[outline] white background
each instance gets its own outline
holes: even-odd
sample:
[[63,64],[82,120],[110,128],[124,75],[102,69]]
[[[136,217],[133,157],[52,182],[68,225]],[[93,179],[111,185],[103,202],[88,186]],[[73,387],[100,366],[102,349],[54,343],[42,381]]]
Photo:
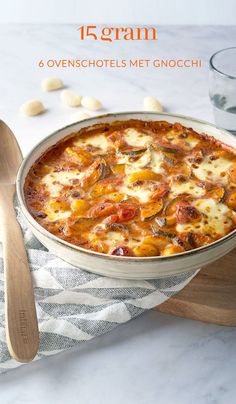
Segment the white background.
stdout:
[[9,0],[5,1],[1,0],[0,23],[105,23],[112,24],[116,23],[151,24],[189,24],[234,25],[236,22],[236,0],[122,0],[117,1],[107,0],[92,0],[88,1],[82,0]]

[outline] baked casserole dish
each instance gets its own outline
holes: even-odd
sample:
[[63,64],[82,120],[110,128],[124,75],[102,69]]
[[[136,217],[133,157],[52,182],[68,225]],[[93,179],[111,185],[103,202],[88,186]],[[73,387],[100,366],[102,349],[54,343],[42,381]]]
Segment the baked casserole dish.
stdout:
[[[75,264],[94,271],[90,264],[86,265],[86,257],[100,258],[110,263],[109,276],[146,278],[165,276],[163,267],[173,266],[160,264],[182,257],[183,266],[177,265],[177,272],[196,268],[204,263],[195,259],[198,254],[226,239],[231,240],[227,248],[208,255],[207,263],[233,248],[236,223],[236,154],[235,145],[230,136],[207,124],[182,117],[163,114],[133,113],[129,114],[112,114],[87,120],[63,129],[45,140],[33,152],[33,159],[27,158],[18,175],[18,196],[27,219],[34,230],[56,246],[56,254],[74,264],[74,258],[58,253],[59,245],[67,247],[67,251],[80,252],[84,257],[84,263],[80,260]],[[146,272],[143,264],[143,276],[135,275],[136,269],[126,276],[113,271],[113,263],[118,262],[118,267],[122,267],[122,259],[124,264],[123,270],[128,273],[130,263],[135,269],[135,262],[152,262],[151,277],[147,266]],[[104,273],[96,264],[95,272]],[[166,275],[176,272],[167,270]],[[219,136],[215,137],[213,132],[219,132]],[[192,266],[188,265],[192,256]],[[42,242],[49,247],[39,236]]]

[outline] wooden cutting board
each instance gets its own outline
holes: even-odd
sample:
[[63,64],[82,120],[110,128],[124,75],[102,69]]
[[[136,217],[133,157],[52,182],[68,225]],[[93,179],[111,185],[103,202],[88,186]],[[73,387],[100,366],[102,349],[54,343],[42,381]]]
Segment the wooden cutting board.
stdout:
[[219,260],[203,268],[193,280],[181,291],[176,295],[154,309],[161,312],[216,324],[232,326],[236,326],[236,248],[234,250]]

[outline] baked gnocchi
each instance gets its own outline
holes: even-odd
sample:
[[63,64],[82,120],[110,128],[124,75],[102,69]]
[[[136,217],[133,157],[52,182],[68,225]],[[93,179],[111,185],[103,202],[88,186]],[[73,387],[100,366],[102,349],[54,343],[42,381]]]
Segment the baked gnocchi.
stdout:
[[53,234],[70,243],[92,251],[113,255],[142,257],[177,254],[210,244],[234,230],[236,226],[236,150],[205,134],[200,134],[178,123],[170,123],[163,121],[152,121],[130,120],[128,121],[101,124],[81,129],[78,133],[73,133],[45,152],[31,168],[26,178],[24,186],[25,199],[29,210],[37,222]]

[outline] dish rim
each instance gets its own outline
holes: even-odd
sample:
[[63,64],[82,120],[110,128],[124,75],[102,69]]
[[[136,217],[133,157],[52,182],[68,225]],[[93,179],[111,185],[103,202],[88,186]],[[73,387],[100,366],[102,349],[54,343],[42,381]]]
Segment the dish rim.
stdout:
[[141,116],[146,114],[155,116],[156,115],[183,119],[212,127],[213,129],[217,129],[223,132],[228,136],[235,141],[235,137],[228,131],[206,121],[179,114],[173,114],[164,112],[140,111],[125,111],[123,112],[112,112],[87,118],[83,120],[74,122],[54,131],[40,141],[27,153],[22,162],[17,173],[16,182],[16,193],[20,208],[27,221],[29,222],[31,226],[44,236],[61,245],[61,244],[68,249],[74,250],[84,254],[91,255],[101,259],[107,259],[112,261],[129,262],[161,261],[165,262],[191,256],[191,255],[200,254],[210,249],[215,248],[227,241],[233,239],[236,235],[236,229],[235,229],[226,235],[215,241],[205,246],[203,246],[190,250],[167,256],[152,256],[144,257],[122,256],[118,256],[97,252],[74,245],[56,236],[48,231],[35,220],[29,211],[24,200],[23,183],[22,178],[24,171],[29,159],[41,146],[60,132],[73,127],[80,123],[86,123],[98,119],[100,120],[109,117],[114,117],[114,121],[118,117],[124,115],[140,115],[140,119],[142,121]]

